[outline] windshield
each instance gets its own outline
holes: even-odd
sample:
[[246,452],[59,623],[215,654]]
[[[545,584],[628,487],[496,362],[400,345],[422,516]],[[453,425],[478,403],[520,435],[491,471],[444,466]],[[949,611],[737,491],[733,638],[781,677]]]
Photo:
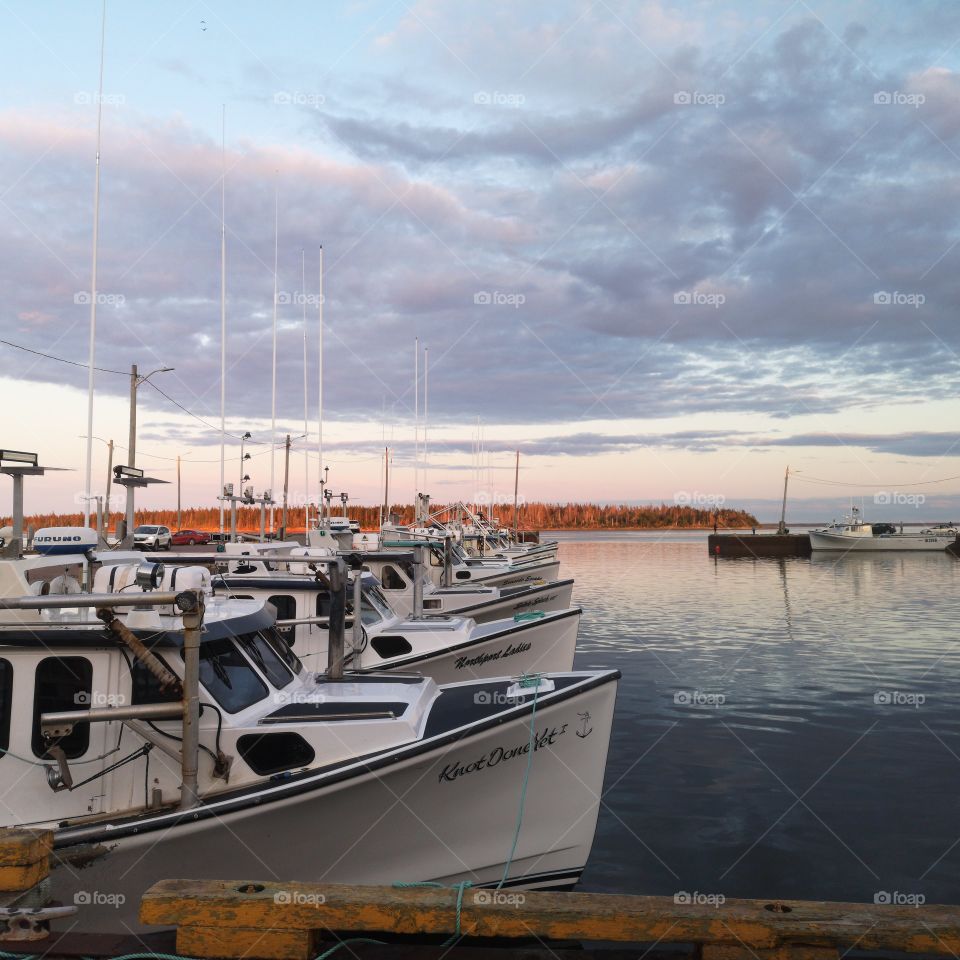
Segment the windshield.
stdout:
[[[364,623],[367,624],[393,616],[389,603],[378,586],[365,585],[362,608],[362,618]],[[373,619],[367,618],[373,615]]]
[[153,534],[158,532],[158,526],[139,526],[135,528],[134,533]]
[[243,634],[237,637],[239,644],[274,687],[281,689],[288,685],[293,678],[291,673],[274,648],[266,638],[260,633]]
[[228,713],[237,713],[267,696],[268,689],[243,655],[227,637],[201,643],[200,652],[200,680],[204,687]]

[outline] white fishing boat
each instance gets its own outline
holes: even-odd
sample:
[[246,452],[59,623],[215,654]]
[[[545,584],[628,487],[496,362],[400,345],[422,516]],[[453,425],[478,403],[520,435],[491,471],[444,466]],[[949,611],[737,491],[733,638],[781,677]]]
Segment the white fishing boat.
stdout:
[[[421,576],[422,586],[422,609],[425,614],[456,614],[470,617],[478,622],[486,622],[535,610],[548,611],[568,609],[572,602],[574,579],[545,581],[531,580],[512,586],[499,586],[473,582],[453,582],[452,575],[438,585],[424,572]],[[364,554],[364,566],[376,575],[392,608],[400,615],[412,615],[414,606],[416,571],[414,564],[388,552]]]
[[921,551],[943,551],[956,540],[956,528],[949,525],[926,529],[916,532],[905,532],[903,526],[886,523],[871,524],[864,521],[858,508],[853,507],[849,516],[840,521],[835,521],[825,528],[809,530],[811,550],[843,552],[886,551],[910,552]]
[[[236,878],[281,875],[290,880],[368,883],[423,881],[529,888],[561,888],[575,884],[589,856],[600,800],[618,677],[617,672],[577,671],[526,677],[511,676],[443,685],[421,675],[342,673],[342,617],[332,614],[335,636],[328,673],[317,678],[276,634],[273,607],[259,601],[207,595],[207,572],[198,567],[166,569],[145,561],[138,578],[118,593],[106,590],[121,575],[108,564],[94,573],[87,556],[58,556],[0,562],[0,773],[6,785],[0,827],[42,827],[54,831],[53,897],[80,910],[67,924],[80,931],[138,930],[138,898],[152,883],[171,876]],[[344,571],[332,560],[331,579],[342,584]],[[343,609],[344,591],[335,592],[334,606]],[[93,594],[77,589],[92,578]]]
[[427,567],[430,577],[436,586],[466,583],[505,587],[538,581],[549,582],[559,579],[560,564],[556,557],[533,554],[518,557],[472,558],[449,536],[442,538],[424,535],[418,537],[411,530],[385,528],[381,534],[380,549],[384,551],[404,552],[421,547],[427,551],[428,559]]
[[[424,611],[419,600],[409,615],[396,613],[373,573],[354,572],[349,592],[350,646],[348,660],[351,670],[363,673],[390,670],[422,672],[440,683],[513,673],[572,670],[582,610],[569,606],[559,610],[525,609],[511,616],[479,623],[467,616]],[[280,632],[304,663],[317,670],[327,661],[331,592],[318,551],[282,552],[279,547],[233,545],[221,571],[212,577],[212,590],[232,597],[271,603],[278,612]],[[109,583],[113,588],[124,586],[135,578],[137,567],[115,554],[116,564]],[[189,554],[172,559],[195,563],[218,558]],[[359,605],[359,622],[353,609]]]

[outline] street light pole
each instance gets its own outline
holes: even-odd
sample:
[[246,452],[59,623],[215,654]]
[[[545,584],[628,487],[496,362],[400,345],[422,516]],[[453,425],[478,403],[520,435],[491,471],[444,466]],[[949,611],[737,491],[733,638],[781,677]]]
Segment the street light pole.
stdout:
[[[134,363],[131,367],[130,382],[130,402],[128,452],[128,462],[127,466],[134,467],[136,459],[135,455],[136,439],[137,412],[136,408],[137,404],[138,368]],[[134,489],[131,485],[126,488],[126,518],[125,537],[131,537],[135,525],[134,514],[135,508]]]
[[[134,467],[136,458],[137,406],[137,388],[155,374],[162,372],[172,372],[174,368],[163,367],[159,368],[144,376],[138,376],[138,366],[134,363],[131,367],[130,382],[130,403],[128,453],[128,467]],[[129,546],[135,524],[135,494],[133,485],[128,485],[126,493],[126,517],[124,539]]]
[[109,529],[110,503],[113,475],[112,471],[113,463],[114,442],[111,438],[108,443],[108,462],[107,479],[103,504],[103,536],[105,542],[108,535]]

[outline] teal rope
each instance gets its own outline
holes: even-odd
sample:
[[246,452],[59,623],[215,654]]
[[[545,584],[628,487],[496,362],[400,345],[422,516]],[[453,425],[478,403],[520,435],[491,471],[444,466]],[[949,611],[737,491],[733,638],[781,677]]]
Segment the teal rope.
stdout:
[[[534,751],[535,733],[535,720],[541,674],[523,674],[517,682],[523,688],[535,687],[531,715],[529,745],[527,763],[522,784],[520,802],[515,833],[502,878],[495,889],[501,889],[508,876],[519,839]],[[455,910],[455,931],[442,946],[450,947],[456,944],[463,936],[461,929],[463,899],[466,889],[473,886],[472,881],[462,881],[450,888],[457,891]],[[177,954],[145,952],[122,955],[111,960],[196,960]],[[370,938],[359,937],[340,941],[314,959],[325,960],[342,947],[349,944],[366,943],[377,945],[387,945],[382,941]],[[426,887],[444,889],[444,884],[429,881],[419,882],[396,881],[393,886],[399,888]],[[40,960],[39,956],[8,953],[0,951],[0,960]]]
[[[450,888],[457,890],[455,921],[455,931],[441,946],[448,947],[453,946],[462,938],[461,925],[463,898],[466,889],[473,886],[472,881],[462,881]],[[403,888],[424,887],[445,889],[445,885],[438,882],[427,881],[421,882],[412,882],[398,881],[392,885],[397,888]]]
[[529,741],[527,762],[522,784],[519,808],[515,832],[509,855],[507,859],[501,879],[495,889],[500,890],[508,877],[519,839],[534,751],[535,733],[535,721],[541,675],[537,674],[520,676],[519,683],[521,687],[535,686],[532,704]]

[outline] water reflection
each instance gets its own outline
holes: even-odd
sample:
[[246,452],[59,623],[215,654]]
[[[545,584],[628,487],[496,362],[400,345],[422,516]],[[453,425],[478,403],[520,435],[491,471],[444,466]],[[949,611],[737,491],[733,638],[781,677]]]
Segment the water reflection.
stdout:
[[872,555],[801,559],[717,561],[707,556],[704,536],[684,542],[622,534],[605,540],[568,539],[560,549],[564,575],[576,577],[575,599],[585,610],[577,665],[615,666],[624,673],[597,842],[584,882],[588,889],[667,894],[681,890],[723,893],[728,896],[871,900],[877,891],[921,892],[929,902],[960,902],[960,823],[954,813],[960,780],[960,694],[954,607],[960,563],[946,555]]

